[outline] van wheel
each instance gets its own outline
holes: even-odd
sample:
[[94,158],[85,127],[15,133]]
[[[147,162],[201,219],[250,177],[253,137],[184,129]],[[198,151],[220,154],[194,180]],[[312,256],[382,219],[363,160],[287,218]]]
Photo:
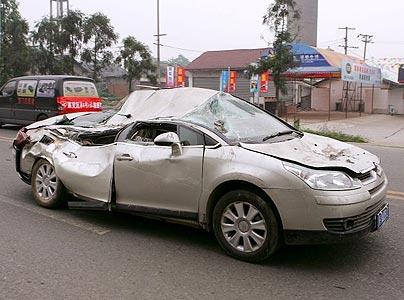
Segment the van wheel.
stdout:
[[32,172],[31,179],[31,184],[34,197],[36,202],[41,206],[47,208],[57,208],[61,207],[64,203],[65,199],[66,189],[62,183],[56,175],[54,167],[48,161],[41,159],[35,165]]
[[220,199],[215,208],[213,214],[213,230],[218,241],[227,254],[241,260],[254,263],[268,259],[280,246],[279,225],[276,217],[270,206],[260,197],[252,192],[241,190],[235,190],[227,193]]
[[37,117],[37,121],[42,121],[49,118],[48,117],[48,116],[44,114],[42,114]]

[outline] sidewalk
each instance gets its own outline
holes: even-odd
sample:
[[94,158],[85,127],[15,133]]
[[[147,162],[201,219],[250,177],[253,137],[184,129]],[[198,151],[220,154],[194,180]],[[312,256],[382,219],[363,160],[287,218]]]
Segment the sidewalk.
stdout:
[[352,135],[359,135],[367,139],[370,144],[391,147],[400,147],[404,148],[404,116],[402,115],[397,116],[383,115],[366,115],[366,116],[347,119],[324,122],[301,120],[301,127],[314,130],[327,130],[340,132]]

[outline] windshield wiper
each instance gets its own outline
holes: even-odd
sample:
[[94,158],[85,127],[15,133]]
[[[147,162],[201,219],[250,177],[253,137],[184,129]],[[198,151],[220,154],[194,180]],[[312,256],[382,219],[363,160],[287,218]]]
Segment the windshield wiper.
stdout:
[[287,130],[289,131],[285,131],[279,132],[275,134],[268,136],[263,139],[263,142],[270,140],[270,139],[286,135],[290,135],[294,133],[298,134],[299,136],[303,136],[303,133],[299,131],[295,130]]

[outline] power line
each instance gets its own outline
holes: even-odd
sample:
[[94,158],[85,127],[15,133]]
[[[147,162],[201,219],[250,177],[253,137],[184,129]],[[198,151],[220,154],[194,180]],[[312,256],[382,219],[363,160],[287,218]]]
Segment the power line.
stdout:
[[190,49],[178,47],[167,45],[165,45],[161,44],[162,47],[165,47],[173,49],[185,51],[191,52],[202,53],[206,51],[198,50]]
[[366,60],[367,50],[367,45],[371,43],[374,43],[372,39],[373,39],[373,35],[364,34],[360,34],[359,33],[358,38],[362,38],[361,40],[364,44],[364,52],[363,59]]
[[345,32],[344,45],[339,45],[339,47],[344,48],[345,52],[345,55],[349,54],[348,53],[348,49],[358,49],[358,47],[354,46],[349,46],[348,39],[348,34],[350,30],[356,30],[355,28],[351,28],[347,26],[345,27],[339,28],[339,30],[345,30]]

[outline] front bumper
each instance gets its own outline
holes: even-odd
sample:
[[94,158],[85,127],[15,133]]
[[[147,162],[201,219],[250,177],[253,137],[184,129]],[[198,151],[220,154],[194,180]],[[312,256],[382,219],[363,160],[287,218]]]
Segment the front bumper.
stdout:
[[293,230],[284,230],[284,237],[285,243],[289,245],[328,244],[344,243],[357,240],[362,237],[363,237],[372,232],[378,230],[376,222],[376,215],[387,206],[387,204],[384,199],[360,215],[347,218],[332,219],[324,220],[324,223],[327,229],[326,231],[315,231]]
[[349,191],[318,191],[307,188],[298,190],[278,189],[269,189],[265,190],[268,195],[273,201],[278,210],[285,235],[285,242],[288,244],[315,244],[332,243],[354,239],[367,234],[375,229],[374,223],[375,216],[383,207],[386,203],[386,196],[388,185],[388,181],[384,174],[379,176],[374,181],[364,183],[361,189]]

